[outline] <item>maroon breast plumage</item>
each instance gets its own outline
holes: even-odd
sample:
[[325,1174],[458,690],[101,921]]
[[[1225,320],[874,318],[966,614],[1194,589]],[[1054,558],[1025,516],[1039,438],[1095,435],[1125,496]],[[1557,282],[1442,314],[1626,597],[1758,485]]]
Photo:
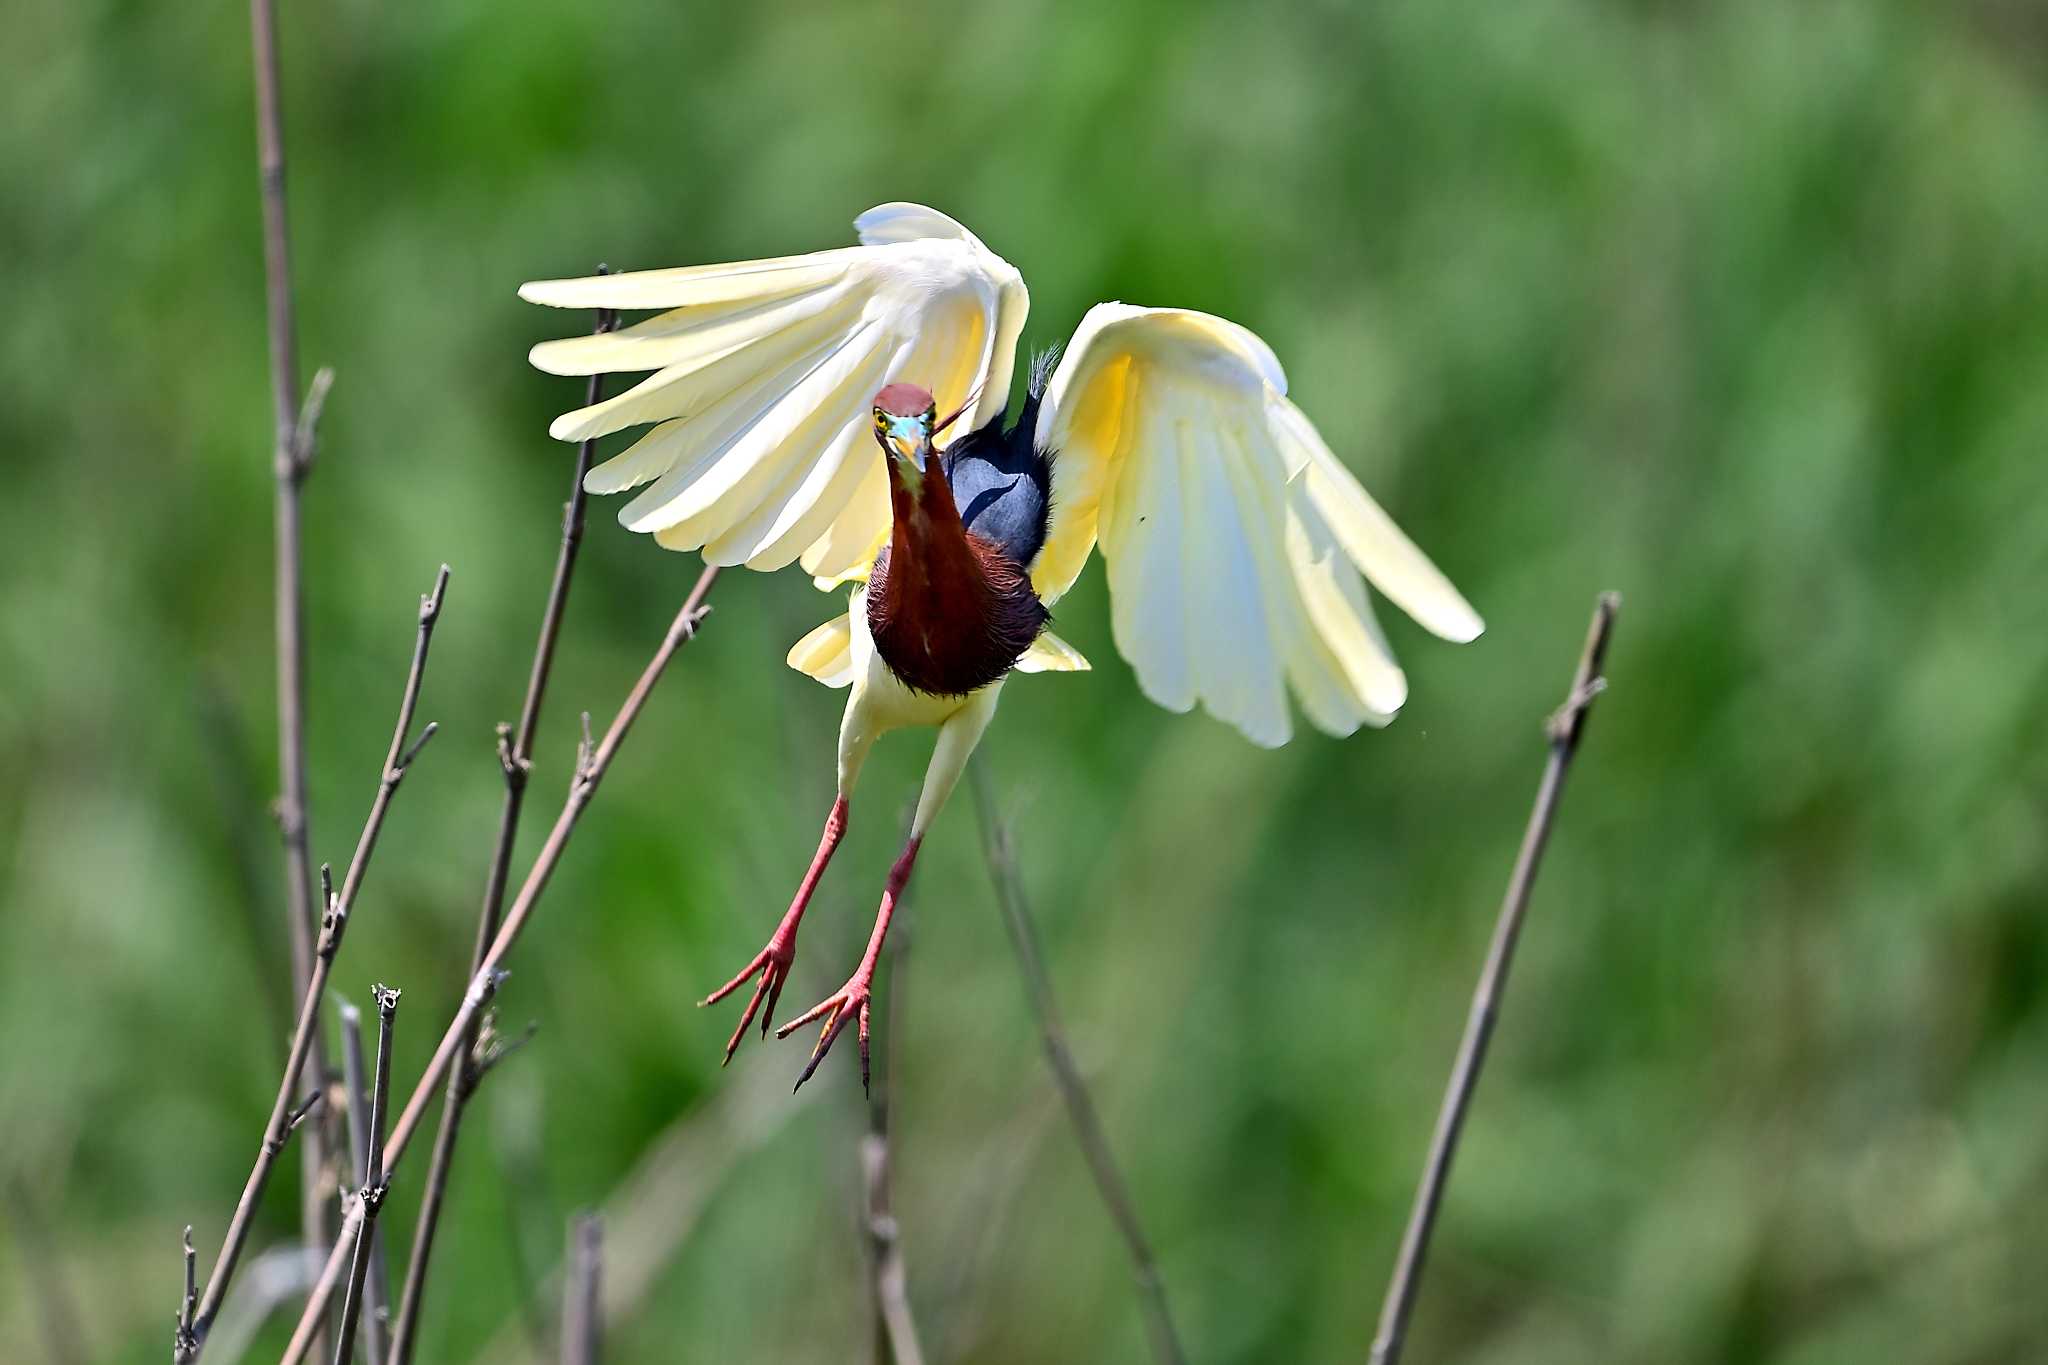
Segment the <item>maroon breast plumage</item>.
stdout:
[[968,694],[1004,676],[1041,632],[1049,615],[1034,592],[1027,572],[992,542],[965,529],[940,461],[933,459],[914,489],[892,468],[893,527],[891,541],[875,561],[866,597],[870,632],[881,659],[900,680],[916,690],[943,695]]

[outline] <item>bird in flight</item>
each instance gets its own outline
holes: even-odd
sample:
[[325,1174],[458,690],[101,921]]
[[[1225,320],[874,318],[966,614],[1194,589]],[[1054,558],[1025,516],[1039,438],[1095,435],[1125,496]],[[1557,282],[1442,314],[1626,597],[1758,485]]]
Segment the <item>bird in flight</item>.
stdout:
[[853,1021],[867,1081],[870,999],[879,951],[926,834],[993,716],[1009,673],[1086,671],[1082,655],[1046,628],[1050,611],[1099,548],[1109,581],[1114,640],[1148,698],[1178,713],[1199,705],[1264,747],[1290,739],[1289,692],[1315,727],[1338,736],[1392,719],[1407,689],[1369,605],[1362,577],[1434,634],[1462,643],[1482,632],[1481,618],[1373,500],[1293,403],[1275,354],[1247,328],[1199,311],[1103,303],[1090,310],[1065,348],[1033,363],[1016,421],[1004,421],[1029,296],[1019,272],[961,224],[935,209],[897,201],[857,218],[859,245],[771,259],[527,283],[521,297],[544,306],[656,311],[622,330],[537,344],[530,361],[548,374],[649,373],[635,388],[555,419],[550,435],[571,442],[648,426],[632,446],[588,472],[590,494],[638,493],[618,514],[625,527],[716,564],[775,570],[797,562],[824,591],[849,590],[848,610],[807,633],[789,652],[789,665],[848,695],[838,740],[836,796],[811,865],[766,946],[705,1005],[755,984],[724,1056],[729,1061],[758,1012],[764,1037],[791,968],[800,920],[846,829],[856,779],[875,739],[894,728],[937,727],[936,742],[906,845],[889,873],[866,952],[844,987],[776,1032],[824,1021],[799,1088]]

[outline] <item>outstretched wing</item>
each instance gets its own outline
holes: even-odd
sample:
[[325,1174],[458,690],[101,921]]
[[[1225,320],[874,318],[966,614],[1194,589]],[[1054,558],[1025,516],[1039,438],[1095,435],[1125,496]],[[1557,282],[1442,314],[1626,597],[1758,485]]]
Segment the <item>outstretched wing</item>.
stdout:
[[554,307],[666,310],[618,332],[541,343],[530,354],[536,368],[562,375],[653,371],[627,392],[556,418],[550,435],[573,442],[649,423],[656,424],[626,451],[590,471],[585,487],[600,495],[645,487],[620,513],[621,523],[675,550],[701,550],[711,563],[773,570],[801,557],[805,568],[827,581],[859,571],[885,536],[890,518],[884,458],[869,434],[871,397],[885,382],[922,383],[948,411],[979,391],[973,412],[956,430],[972,430],[1003,407],[1029,298],[1019,273],[955,220],[924,206],[892,202],[870,210],[855,221],[863,245],[800,256],[525,284],[521,297]]
[[1033,584],[1048,603],[1068,590],[1098,543],[1110,578],[1114,637],[1147,695],[1169,709],[1186,712],[1198,702],[1260,745],[1278,746],[1290,738],[1289,685],[1313,724],[1335,735],[1388,721],[1406,699],[1406,682],[1372,616],[1360,573],[1432,632],[1457,642],[1475,638],[1483,624],[1459,593],[1378,507],[1288,398],[1284,373],[1267,345],[1239,325],[1198,312],[1103,303],[1086,315],[1053,378],[1038,419],[1037,442],[1055,453],[1052,521]]

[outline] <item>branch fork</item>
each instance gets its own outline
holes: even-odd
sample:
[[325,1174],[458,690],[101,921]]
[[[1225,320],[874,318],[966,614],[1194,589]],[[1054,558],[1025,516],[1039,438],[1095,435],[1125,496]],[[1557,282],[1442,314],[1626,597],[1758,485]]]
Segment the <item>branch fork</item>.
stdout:
[[[217,1316],[250,1233],[255,1212],[276,1161],[287,1141],[325,1096],[325,1072],[311,1063],[318,1039],[318,1017],[332,968],[395,790],[394,769],[401,775],[425,736],[408,750],[402,744],[410,729],[422,684],[433,631],[450,573],[443,565],[430,598],[423,600],[414,650],[380,784],[339,890],[334,885],[331,865],[322,864],[319,877],[322,900],[318,939],[309,953],[310,968],[285,1069],[260,1148],[188,1332],[181,1329],[174,1344],[174,1361],[186,1365],[197,1360],[211,1325]],[[319,1080],[303,1103],[292,1105],[301,1076],[310,1070]],[[384,1011],[386,993],[379,987],[379,1008]],[[397,995],[389,992],[389,1005],[395,1010]]]
[[[597,744],[583,778],[573,787],[518,893],[483,950],[469,989],[389,1135],[385,1157],[394,1167],[420,1126],[435,1088],[459,1086],[458,1063],[471,1049],[491,979],[519,938],[612,759],[678,650],[691,638],[690,625],[702,618],[702,601],[719,576],[717,566],[706,566],[671,626]],[[305,1360],[344,1270],[345,1246],[362,1230],[367,1211],[358,1209],[346,1218],[342,1238],[328,1256],[282,1359],[288,1365]],[[393,1365],[403,1365],[417,1322],[418,1289],[415,1272],[422,1272],[424,1244],[418,1240],[393,1344]],[[446,1164],[429,1173],[429,1200],[445,1194]],[[429,1206],[423,1203],[422,1229],[433,1227],[425,1215]]]
[[514,743],[514,730],[510,722],[501,722],[496,726],[497,753],[500,766],[509,788],[522,792],[533,768],[531,760],[516,751]]
[[303,399],[289,440],[279,452],[278,477],[296,486],[303,483],[312,470],[317,455],[317,427],[335,376],[331,366],[323,366],[316,373]]

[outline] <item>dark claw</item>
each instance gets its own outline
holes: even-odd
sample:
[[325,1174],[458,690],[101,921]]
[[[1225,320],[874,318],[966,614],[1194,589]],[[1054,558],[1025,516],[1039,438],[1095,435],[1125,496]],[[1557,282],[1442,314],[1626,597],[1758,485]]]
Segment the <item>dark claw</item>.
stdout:
[[744,970],[699,1003],[700,1007],[718,1003],[750,980],[754,980],[754,989],[725,1050],[723,1064],[729,1064],[750,1025],[759,1014],[764,1035],[772,1019],[774,1008],[789,969],[789,962],[776,956],[773,943],[758,954]]
[[810,1058],[793,1089],[798,1089],[811,1078],[840,1035],[851,1022],[857,1021],[864,1093],[869,1089],[871,1071],[870,1064],[869,994],[866,984],[858,977],[837,993],[777,1030],[777,1037],[785,1037],[808,1024],[823,1019],[823,1027]]
[[821,1034],[819,1041],[793,1088],[793,1094],[810,1080],[830,1049],[843,1025],[844,1014],[842,1010],[833,1016]]

